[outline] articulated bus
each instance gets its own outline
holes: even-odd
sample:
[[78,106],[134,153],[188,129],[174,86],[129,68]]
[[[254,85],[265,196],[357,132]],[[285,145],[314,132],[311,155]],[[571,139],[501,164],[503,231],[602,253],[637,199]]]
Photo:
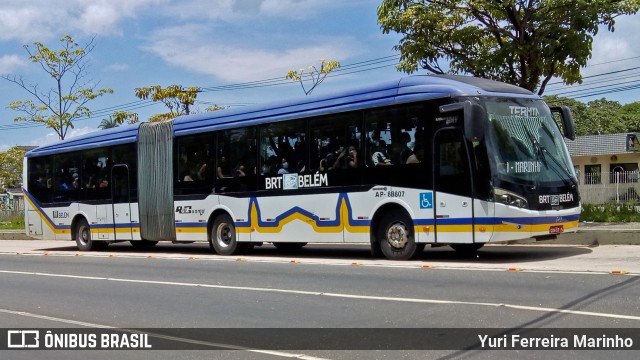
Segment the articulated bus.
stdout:
[[34,237],[75,241],[80,251],[94,250],[118,241],[130,241],[133,246],[152,246],[159,241],[184,242],[208,242],[212,250],[221,255],[232,255],[268,242],[282,249],[298,249],[308,243],[370,243],[372,254],[396,260],[408,260],[427,246],[449,245],[457,251],[474,251],[487,243],[532,238],[542,239],[578,229],[580,202],[575,173],[562,136],[574,138],[573,120],[567,108],[550,108],[536,95],[519,87],[484,79],[453,75],[407,76],[397,81],[326,96],[179,117],[169,122],[135,124],[96,132],[38,148],[26,154],[24,172],[27,234]]

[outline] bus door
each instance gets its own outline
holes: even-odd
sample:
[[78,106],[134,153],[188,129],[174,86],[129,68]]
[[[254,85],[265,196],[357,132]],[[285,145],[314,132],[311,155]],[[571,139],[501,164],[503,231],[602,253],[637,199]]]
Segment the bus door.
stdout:
[[127,165],[122,164],[113,166],[111,179],[112,179],[111,189],[112,195],[112,208],[115,240],[132,240],[131,214],[130,193],[130,187],[129,170]]
[[465,140],[462,132],[459,128],[447,127],[438,130],[434,133],[433,150],[433,181],[434,187],[433,202],[436,239],[436,243],[470,243],[474,241],[474,229],[472,191],[472,178],[468,153]]

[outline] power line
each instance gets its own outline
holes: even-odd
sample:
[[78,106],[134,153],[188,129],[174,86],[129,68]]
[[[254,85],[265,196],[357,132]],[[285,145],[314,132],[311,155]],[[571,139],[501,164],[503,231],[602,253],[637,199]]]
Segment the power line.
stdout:
[[[232,84],[213,86],[201,87],[202,92],[215,91],[241,90],[292,84],[292,81],[282,76],[282,77]],[[332,71],[328,76],[332,77],[350,74],[355,72],[348,72],[353,69],[383,64],[388,64],[384,66],[396,65],[399,57],[398,55],[393,55],[364,61],[342,66]],[[303,74],[303,80],[311,78],[311,75],[307,74]],[[379,69],[380,65],[366,69],[371,70]]]
[[[624,69],[586,76],[582,79],[595,79],[572,87],[588,87],[583,89],[566,89],[562,87],[563,81],[548,84],[548,92],[555,92],[555,95],[573,94],[574,99],[632,90],[640,88],[640,80],[612,84],[593,87],[593,85],[605,83],[623,79],[627,80],[639,76],[640,74],[628,73],[640,69],[640,67],[633,67]],[[391,55],[345,65],[330,72],[327,76],[331,78],[380,69],[392,66],[397,66],[399,59],[399,55]],[[200,87],[201,92],[214,92],[236,90],[242,90],[296,84],[283,76],[274,78],[231,84]],[[160,104],[149,100],[139,100],[123,104],[107,107],[94,111],[91,116],[77,119],[76,121],[83,121],[111,115],[117,111],[130,111],[140,109]],[[0,130],[16,130],[43,126],[42,124],[31,122],[0,125]],[[615,60],[589,65],[596,66],[640,58],[640,56]],[[229,106],[244,106],[248,103],[235,103]],[[303,74],[303,81],[310,78],[310,74]],[[561,85],[556,88],[552,88],[555,85]],[[208,102],[199,102],[205,104]],[[612,86],[616,87],[607,89]]]
[[[332,71],[327,77],[342,76],[361,72],[374,70],[398,64],[399,55],[391,55],[345,65]],[[283,76],[280,77],[233,84],[205,87],[200,87],[202,92],[217,91],[241,90],[284,85],[292,85],[296,83]],[[140,100],[119,105],[104,108],[92,112],[91,116],[77,119],[76,121],[84,121],[110,115],[117,111],[128,111],[135,110],[159,104],[150,100]],[[0,125],[0,130],[16,130],[20,129],[45,126],[38,123],[21,123]],[[235,103],[230,106],[243,106],[249,104]],[[302,78],[310,79],[310,75],[306,74]]]

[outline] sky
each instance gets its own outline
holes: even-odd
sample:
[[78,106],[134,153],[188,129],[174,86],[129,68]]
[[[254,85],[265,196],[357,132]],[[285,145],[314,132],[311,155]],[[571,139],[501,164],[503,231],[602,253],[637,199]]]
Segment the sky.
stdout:
[[[196,112],[214,104],[226,107],[237,107],[305,96],[300,84],[283,79],[289,70],[305,68],[324,59],[338,60],[343,66],[314,90],[313,96],[399,78],[406,75],[395,70],[399,55],[393,48],[401,38],[397,33],[383,34],[377,22],[376,13],[380,0],[128,0],[0,0],[0,74],[22,76],[26,82],[46,89],[54,84],[37,64],[31,63],[23,46],[38,41],[53,49],[59,47],[58,39],[68,33],[81,45],[93,40],[95,47],[90,55],[88,79],[96,83],[98,88],[111,88],[114,92],[91,101],[88,105],[94,113],[93,117],[79,119],[67,138],[97,130],[100,121],[116,110],[137,111],[142,121],[151,115],[166,112],[163,105],[140,100],[133,95],[135,87],[178,84],[186,87],[197,86],[205,90],[197,96]],[[545,93],[574,97],[584,102],[603,97],[625,103],[640,101],[640,69],[640,50],[634,38],[640,31],[638,16],[618,17],[614,34],[602,29],[594,39],[593,56],[583,74],[586,78],[583,85],[570,87],[552,81]],[[28,92],[10,82],[0,78],[0,151],[16,145],[36,146],[58,141],[54,131],[41,126],[13,122],[15,117],[23,114],[6,108],[12,101],[30,99]]]

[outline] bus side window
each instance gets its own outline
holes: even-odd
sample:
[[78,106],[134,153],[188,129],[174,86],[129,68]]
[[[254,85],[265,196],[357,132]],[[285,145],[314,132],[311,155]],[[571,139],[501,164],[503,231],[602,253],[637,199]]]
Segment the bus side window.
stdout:
[[366,144],[364,161],[366,165],[365,172],[365,178],[372,183],[383,185],[404,186],[414,187],[423,186],[428,175],[425,169],[429,165],[425,161],[425,155],[429,148],[426,143],[425,125],[426,113],[421,105],[413,105],[409,106],[394,106],[386,108],[371,110],[365,114],[365,124]]
[[332,172],[330,181],[331,185],[346,185],[357,183],[360,178],[360,170],[362,166],[362,136],[361,113],[348,113],[313,119],[310,121],[311,145],[310,153],[311,161],[311,172]]
[[302,174],[310,172],[309,151],[309,147],[306,130],[306,121],[302,120],[268,124],[260,128],[260,144],[258,148],[260,161],[259,167],[260,181],[260,188],[269,190],[276,189],[266,184],[272,184],[264,178],[278,177],[285,174],[294,173]]
[[225,130],[217,134],[216,168],[215,169],[215,192],[222,192],[247,191],[252,191],[256,189],[257,164],[256,160],[257,156],[257,136],[255,127]]
[[213,162],[212,145],[212,136],[207,134],[180,137],[176,139],[176,143],[174,173],[174,179],[175,191],[177,195],[200,194],[207,194],[211,192],[212,184],[212,180],[211,171]]
[[28,162],[28,170],[30,175],[28,187],[29,192],[41,203],[48,203],[53,199],[51,199],[53,188],[53,156],[30,158]]

